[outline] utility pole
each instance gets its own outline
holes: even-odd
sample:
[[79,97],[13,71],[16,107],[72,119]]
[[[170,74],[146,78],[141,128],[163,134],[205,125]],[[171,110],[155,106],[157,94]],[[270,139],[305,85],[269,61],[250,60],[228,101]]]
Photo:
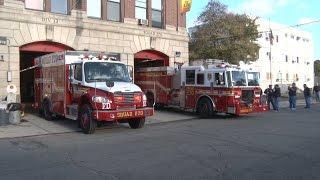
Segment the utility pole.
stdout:
[[270,25],[270,18],[269,21],[269,31],[270,29],[269,36],[269,43],[270,41],[269,46],[269,61],[270,67],[269,66],[270,70],[269,68],[270,81],[270,85],[273,85],[272,70],[272,49],[271,45],[272,47],[273,36],[272,31]]

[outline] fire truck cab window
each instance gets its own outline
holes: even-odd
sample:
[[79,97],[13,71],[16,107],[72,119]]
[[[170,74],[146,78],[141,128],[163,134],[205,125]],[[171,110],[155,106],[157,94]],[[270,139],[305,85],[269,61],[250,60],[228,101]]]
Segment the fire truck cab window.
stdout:
[[200,85],[204,85],[204,75],[202,72],[201,74],[197,74],[197,84]]
[[82,81],[82,64],[76,64],[74,68],[74,79],[78,81]]
[[187,84],[191,85],[192,83],[192,85],[195,84],[195,70],[186,70],[186,84]]
[[127,67],[123,64],[118,63],[98,62],[88,62],[84,64],[85,81],[89,83],[96,81],[104,81],[123,82],[130,82],[131,80],[128,71]]
[[246,73],[243,71],[232,71],[233,85],[236,86],[247,86],[246,77]]
[[218,72],[220,73],[215,73],[215,84],[219,86],[224,86],[225,84],[225,74],[222,72]]

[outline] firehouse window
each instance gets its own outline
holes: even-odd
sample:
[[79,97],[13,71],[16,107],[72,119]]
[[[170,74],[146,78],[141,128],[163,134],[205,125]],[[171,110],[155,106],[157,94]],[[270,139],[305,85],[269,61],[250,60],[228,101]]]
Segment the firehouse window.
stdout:
[[51,12],[56,13],[67,14],[67,8],[68,0],[61,0],[59,1],[55,0],[51,0]]
[[80,81],[82,81],[82,64],[77,64],[76,66],[75,64],[74,73],[74,79]]
[[120,21],[120,0],[108,0],[107,3],[107,20],[114,21]]
[[204,85],[204,74],[200,73],[202,74],[197,74],[197,84],[202,85]]
[[101,0],[88,0],[87,3],[87,15],[88,17],[97,18],[101,18]]
[[29,9],[40,10],[44,10],[44,0],[25,0],[25,7]]
[[215,84],[219,86],[224,85],[225,85],[225,74],[222,72],[218,73],[215,73]]
[[162,28],[162,0],[152,0],[152,27],[161,28]]
[[195,84],[195,70],[186,70],[186,84]]
[[136,0],[135,3],[135,18],[138,19],[142,19],[146,20],[147,18],[147,0]]

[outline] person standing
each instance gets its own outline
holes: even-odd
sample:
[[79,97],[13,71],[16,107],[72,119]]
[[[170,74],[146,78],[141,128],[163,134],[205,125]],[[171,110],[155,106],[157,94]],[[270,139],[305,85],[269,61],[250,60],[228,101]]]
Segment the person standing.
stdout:
[[310,109],[311,107],[311,94],[310,87],[309,89],[306,84],[303,85],[304,89],[304,92],[303,90],[306,104],[305,108]]
[[315,95],[317,103],[318,102],[320,102],[320,88],[318,82],[316,86],[315,85],[313,91]]
[[289,86],[288,88],[289,94],[289,100],[290,108],[291,110],[295,110],[296,108],[296,94],[297,88],[295,83],[292,83],[292,87]]
[[273,98],[274,90],[272,89],[272,85],[268,85],[270,86],[266,89],[265,88],[264,94],[266,94],[267,98],[267,102],[269,109],[270,111],[271,109],[271,104],[272,106],[272,107],[275,111],[275,108]]
[[278,111],[279,111],[279,103],[281,95],[281,90],[279,86],[279,85],[276,84],[274,87],[274,102],[275,110]]

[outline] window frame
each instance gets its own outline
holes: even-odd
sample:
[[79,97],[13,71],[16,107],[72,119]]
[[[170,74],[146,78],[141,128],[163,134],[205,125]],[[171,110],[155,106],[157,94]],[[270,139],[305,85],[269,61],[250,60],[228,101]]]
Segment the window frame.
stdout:
[[[213,75],[214,85],[217,86],[223,87],[226,86],[226,79],[227,81],[226,77],[226,74],[223,72],[218,72],[214,72]],[[224,81],[220,81],[220,77],[223,77],[222,78],[223,80]],[[218,74],[218,78],[219,78],[218,80],[216,75]],[[220,82],[219,84],[217,83],[219,80]],[[231,80],[231,84],[232,86],[232,82]],[[223,82],[223,84],[220,83]],[[221,73],[222,73],[222,76],[221,75]]]
[[146,11],[145,16],[146,18],[142,20],[148,20],[148,0],[145,0],[145,7],[139,6],[137,5],[137,1],[142,1],[140,0],[135,0],[135,19],[140,19],[142,18],[138,18],[137,15],[137,8],[144,9],[145,9],[145,13]]
[[[199,85],[205,85],[205,73],[197,73],[196,76],[196,84]],[[199,78],[200,80],[199,76],[200,75],[202,75],[202,77],[201,81],[202,80],[200,84],[199,82]]]
[[[66,2],[66,13],[56,12],[52,12],[52,2],[56,1],[55,2],[57,1],[55,0],[51,0],[49,1],[50,3],[50,13],[60,14],[67,15],[68,15],[70,11],[68,10],[70,9],[69,4],[69,0],[65,0]],[[47,0],[42,0],[45,1]]]
[[[152,17],[151,16],[152,20],[151,18],[152,23],[152,27],[157,28],[163,29],[162,28],[164,27],[163,23],[164,25],[163,18],[164,20],[163,15],[164,4],[163,6],[164,0],[159,0],[161,1],[161,5],[160,9],[156,9],[158,8],[151,7],[151,11]],[[161,16],[161,19],[160,17],[161,23],[160,21],[161,25],[159,26],[154,26],[153,20],[154,21],[153,17],[153,13],[154,11],[156,12],[160,12]]]
[[24,1],[24,5],[25,9],[37,11],[45,11],[46,9],[46,5],[45,7],[46,1],[47,0],[42,0],[42,9],[38,9],[28,8],[27,5],[26,1]]
[[[196,81],[196,71],[191,69],[189,70],[185,70],[185,81],[186,85],[195,85]],[[191,79],[188,78],[192,78],[190,77],[192,76],[188,77],[188,73],[192,73],[193,75],[193,80]]]
[[90,1],[87,0],[86,5],[86,13],[88,18],[95,19],[102,19],[102,1],[104,0],[97,0],[100,1],[100,17],[91,16],[88,14],[88,10],[89,8],[88,7],[89,3],[88,2]]
[[[114,0],[106,0],[106,12],[107,10],[106,15],[106,20],[116,22],[121,22],[122,20],[122,10],[121,6],[122,0],[119,0],[119,2],[117,2]],[[109,19],[108,13],[109,13],[108,9],[109,7],[109,3],[115,3],[119,5],[119,20],[115,20]]]
[[[74,70],[72,71],[74,71],[73,75],[73,79],[77,81],[82,82],[83,80],[83,64],[81,63],[78,63],[74,64]],[[77,69],[79,65],[80,66],[81,74],[81,79],[78,79]]]

